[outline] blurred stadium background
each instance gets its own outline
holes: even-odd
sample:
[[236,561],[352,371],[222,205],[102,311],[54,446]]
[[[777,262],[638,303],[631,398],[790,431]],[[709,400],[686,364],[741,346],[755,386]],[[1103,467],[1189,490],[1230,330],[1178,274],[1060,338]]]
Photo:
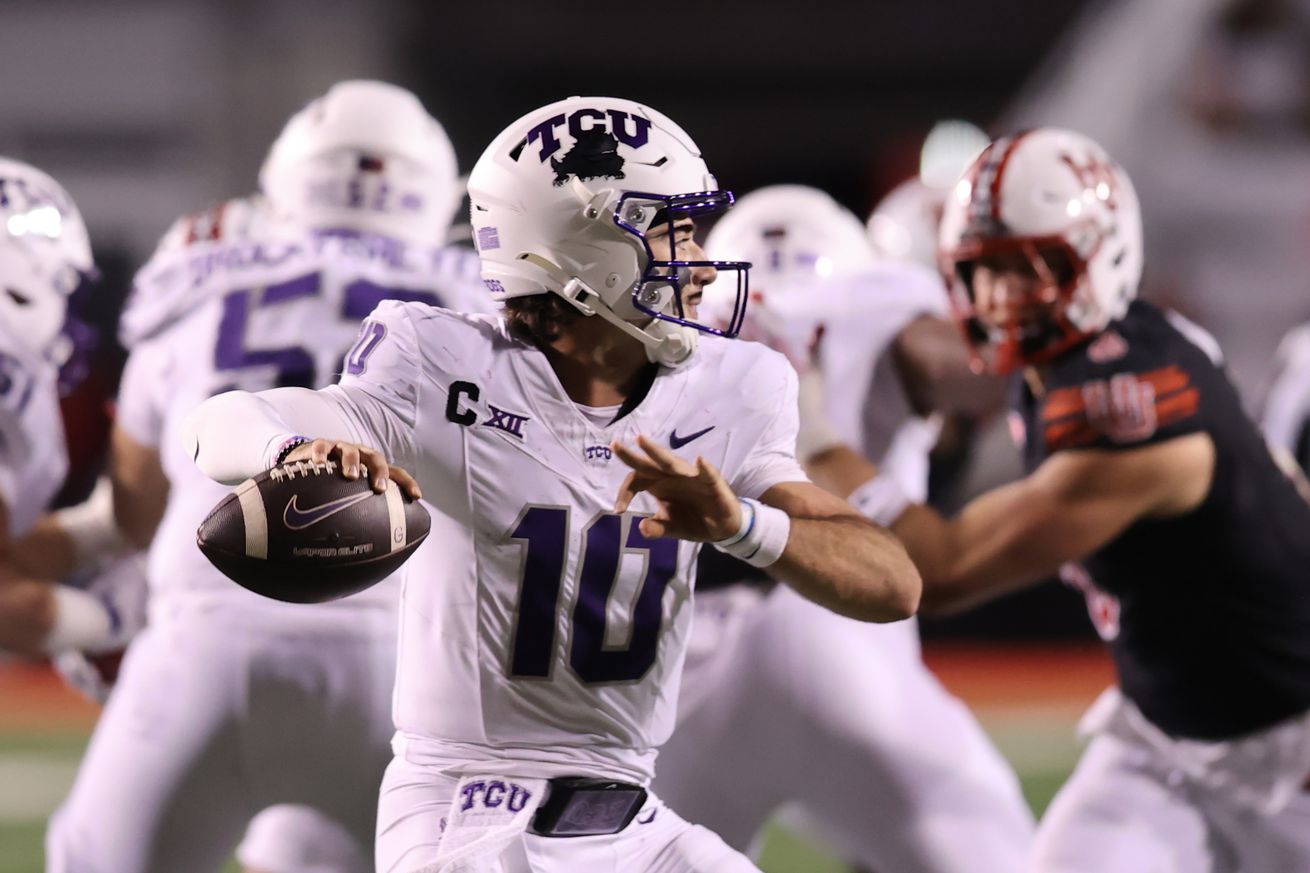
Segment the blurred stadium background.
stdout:
[[[917,167],[922,138],[939,118],[965,118],[994,133],[1039,123],[1061,123],[1094,136],[1125,164],[1142,197],[1147,243],[1146,296],[1180,309],[1219,337],[1251,410],[1258,409],[1278,338],[1310,313],[1310,0],[947,0],[931,4],[813,0],[781,16],[741,0],[689,5],[482,0],[468,4],[287,0],[139,0],[110,4],[53,0],[9,0],[0,7],[0,153],[35,162],[62,181],[83,209],[105,279],[90,313],[103,338],[92,378],[68,403],[69,437],[78,463],[63,498],[84,494],[100,464],[104,398],[111,397],[122,355],[112,341],[115,320],[134,271],[175,216],[252,188],[263,153],[291,112],[341,78],[378,77],[410,87],[447,127],[465,170],[508,119],[569,93],[611,93],[647,102],[678,120],[698,141],[724,187],[742,192],[777,181],[816,184],[862,215]],[[1034,807],[1041,810],[1076,758],[1073,723],[1111,674],[1075,594],[1055,582],[956,619],[923,622],[928,659],[949,686],[974,707],[1021,774]],[[42,821],[66,791],[96,714],[39,665],[0,661],[0,873],[39,870]],[[1018,472],[1004,421],[970,423],[972,436],[941,457],[933,497],[947,507]],[[785,832],[773,831],[765,861],[769,871],[840,871]]]

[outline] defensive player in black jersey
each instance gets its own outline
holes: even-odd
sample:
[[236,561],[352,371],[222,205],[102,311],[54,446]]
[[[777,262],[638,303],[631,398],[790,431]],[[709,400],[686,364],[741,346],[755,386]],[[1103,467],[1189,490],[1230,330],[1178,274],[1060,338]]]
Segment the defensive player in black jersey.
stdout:
[[925,579],[924,607],[938,611],[960,609],[1063,572],[1086,591],[1098,629],[1111,646],[1119,678],[1083,721],[1094,738],[1074,774],[1046,813],[1029,870],[1044,873],[1220,873],[1289,873],[1310,870],[1310,658],[1310,507],[1276,466],[1223,370],[1215,343],[1203,330],[1135,299],[1142,266],[1142,240],[1137,199],[1124,171],[1095,143],[1068,131],[1044,129],[997,140],[968,169],[948,203],[942,226],[942,264],[951,285],[952,304],[982,365],[1022,373],[1016,412],[1026,431],[1027,478],[982,495],[951,520],[905,499],[891,479],[846,447],[828,451],[811,464],[810,474],[892,528],[905,543]]

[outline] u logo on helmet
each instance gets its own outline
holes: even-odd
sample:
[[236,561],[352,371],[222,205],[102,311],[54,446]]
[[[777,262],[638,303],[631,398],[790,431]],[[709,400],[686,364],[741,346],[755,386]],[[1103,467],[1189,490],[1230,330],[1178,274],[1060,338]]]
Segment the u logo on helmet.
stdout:
[[1077,163],[1071,155],[1065,153],[1060,156],[1061,161],[1068,166],[1085,188],[1094,192],[1098,199],[1102,200],[1110,210],[1115,211],[1118,207],[1119,184],[1113,166],[1103,161],[1094,154],[1090,154],[1084,163]]

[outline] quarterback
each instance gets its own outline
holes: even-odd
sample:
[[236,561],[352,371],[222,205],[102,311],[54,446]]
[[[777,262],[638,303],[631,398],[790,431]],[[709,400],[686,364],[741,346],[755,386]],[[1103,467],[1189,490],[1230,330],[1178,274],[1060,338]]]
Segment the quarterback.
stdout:
[[[891,622],[914,614],[919,575],[895,539],[807,480],[793,456],[797,424],[796,375],[783,357],[756,344],[731,342],[745,304],[746,263],[707,260],[693,238],[696,218],[730,206],[689,136],[664,115],[624,99],[574,97],[537,110],[511,124],[488,147],[469,177],[472,224],[485,282],[506,307],[503,318],[464,316],[417,304],[382,303],[365,324],[340,384],[317,392],[292,389],[214,397],[193,415],[187,449],[207,475],[232,484],[267,468],[280,456],[320,462],[335,454],[347,475],[390,476],[464,527],[443,540],[447,562],[405,583],[395,712],[397,735],[379,806],[377,857],[379,871],[497,869],[507,848],[537,871],[727,871],[755,869],[708,830],[687,823],[647,791],[658,748],[671,732],[689,622],[695,557],[704,542],[771,570],[806,596],[856,619]],[[724,272],[738,280],[736,315],[722,337],[697,320],[702,290]]]

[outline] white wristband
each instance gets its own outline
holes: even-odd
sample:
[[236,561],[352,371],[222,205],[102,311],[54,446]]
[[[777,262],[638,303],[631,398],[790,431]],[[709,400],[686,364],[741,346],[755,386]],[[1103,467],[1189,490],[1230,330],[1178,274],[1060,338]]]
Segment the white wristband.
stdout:
[[733,536],[711,543],[715,548],[756,567],[763,568],[776,562],[785,549],[790,534],[790,517],[782,510],[765,505],[754,499],[741,498],[742,522],[738,530]]
[[859,486],[847,497],[848,501],[865,517],[884,527],[888,527],[896,521],[912,501],[893,476],[880,474]]

